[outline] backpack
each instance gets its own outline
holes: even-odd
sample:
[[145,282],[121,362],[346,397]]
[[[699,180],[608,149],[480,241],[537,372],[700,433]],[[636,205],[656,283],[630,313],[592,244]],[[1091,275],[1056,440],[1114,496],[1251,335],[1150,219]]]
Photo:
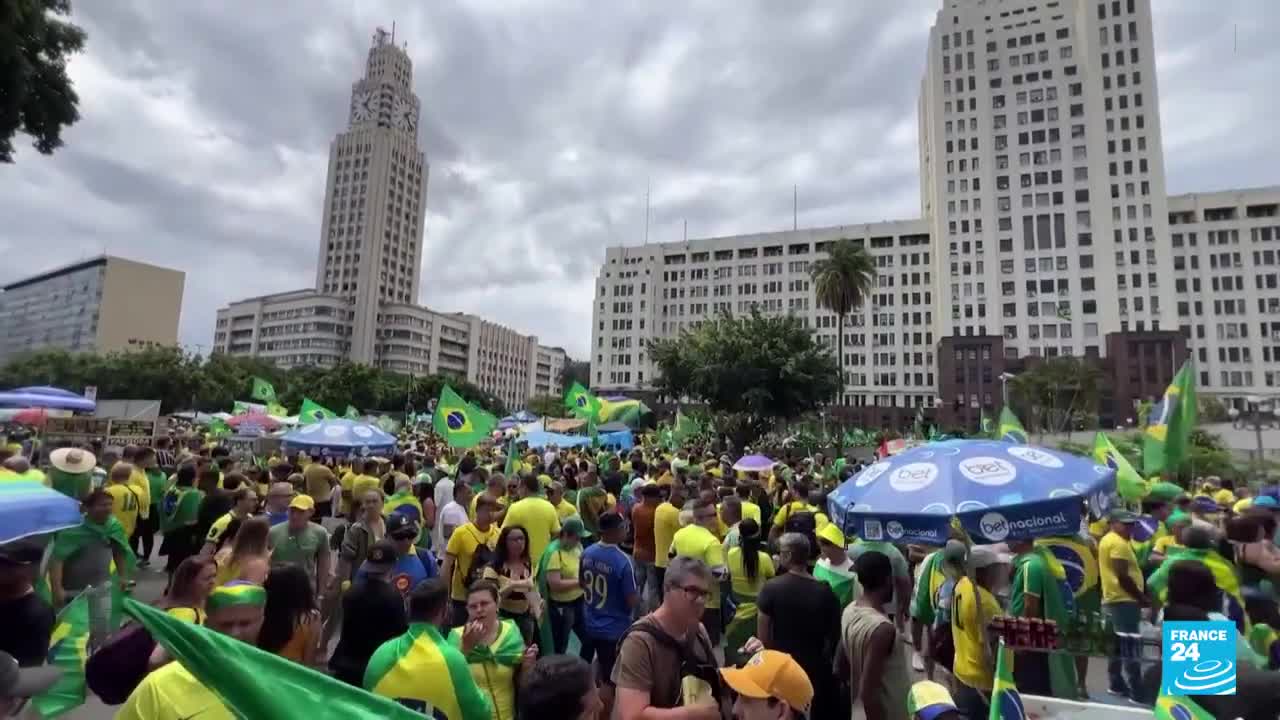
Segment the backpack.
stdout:
[[157,643],[141,624],[131,623],[110,636],[101,647],[90,654],[86,662],[84,672],[86,686],[107,705],[118,705],[123,704],[149,672],[148,663]]
[[[478,542],[470,563],[463,580],[463,587],[469,587],[473,583],[483,577],[484,569],[492,564],[496,552],[484,542]],[[475,533],[474,529],[467,527],[466,532]],[[463,531],[462,527],[454,532]]]
[[808,538],[810,550],[810,566],[815,563],[820,553],[816,535],[816,514],[810,510],[798,511],[791,511],[791,504],[784,507],[789,513],[784,522],[783,529],[785,533],[799,533]]
[[[709,662],[704,663],[690,653],[686,645],[679,642],[654,622],[643,619],[632,624],[617,641],[615,653],[617,657],[621,656],[623,646],[628,636],[634,633],[646,633],[666,647],[675,651],[680,659],[680,668],[679,677],[693,676],[705,682],[710,686],[718,707],[722,707],[725,696],[724,688],[715,658],[714,650],[706,636],[701,632],[697,632],[697,641]],[[656,707],[660,702],[672,708],[681,706],[682,697],[670,698],[650,698]]]

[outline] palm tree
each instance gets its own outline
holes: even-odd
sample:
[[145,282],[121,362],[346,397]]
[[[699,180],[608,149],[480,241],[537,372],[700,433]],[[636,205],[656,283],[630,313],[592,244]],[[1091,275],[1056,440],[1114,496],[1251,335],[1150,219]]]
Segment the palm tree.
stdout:
[[815,297],[817,305],[837,314],[839,326],[837,340],[840,377],[838,403],[846,386],[843,378],[844,320],[847,315],[862,306],[874,287],[876,272],[874,259],[864,246],[846,238],[833,241],[827,249],[828,257],[813,262],[810,271],[814,284]]

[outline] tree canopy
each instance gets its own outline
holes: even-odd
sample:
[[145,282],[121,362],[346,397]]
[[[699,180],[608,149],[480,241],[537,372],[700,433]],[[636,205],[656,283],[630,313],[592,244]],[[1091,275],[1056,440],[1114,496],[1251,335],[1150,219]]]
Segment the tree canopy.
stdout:
[[687,397],[705,402],[714,412],[741,413],[760,418],[793,418],[816,407],[834,394],[838,386],[838,367],[830,350],[816,343],[812,333],[799,318],[792,316],[765,316],[754,310],[748,315],[736,317],[725,313],[675,337],[650,341],[648,350],[660,373],[654,384],[660,392],[672,398]]
[[1068,432],[1085,427],[1096,427],[1098,405],[1103,375],[1097,364],[1087,359],[1072,357],[1055,357],[1036,364],[1016,376],[1010,383],[1011,402],[1029,429],[1045,432]]
[[72,353],[61,350],[42,351],[21,356],[0,369],[0,387],[7,388],[31,385],[52,385],[76,391],[88,385],[97,386],[100,399],[159,399],[164,413],[193,409],[211,412],[230,410],[235,400],[248,400],[252,376],[271,381],[281,404],[296,411],[305,396],[340,413],[349,404],[361,410],[403,410],[409,402],[416,412],[424,412],[446,382],[466,399],[500,416],[508,412],[500,400],[463,379],[437,375],[412,378],[364,365],[344,362],[331,368],[279,368],[265,360],[215,354],[206,358],[169,347],[108,354]]
[[83,29],[61,18],[70,14],[70,0],[6,0],[0,7],[0,163],[13,163],[13,137],[19,130],[31,136],[38,151],[48,155],[62,144],[61,131],[78,120],[78,98],[67,71],[68,57],[84,48],[85,34]]

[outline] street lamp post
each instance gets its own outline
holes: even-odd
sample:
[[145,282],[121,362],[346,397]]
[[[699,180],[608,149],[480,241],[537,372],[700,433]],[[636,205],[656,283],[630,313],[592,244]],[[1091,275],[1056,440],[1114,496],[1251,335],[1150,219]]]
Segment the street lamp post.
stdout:
[[1015,374],[1007,372],[1002,372],[999,377],[1002,387],[1002,409],[1008,406],[1008,381],[1017,378]]

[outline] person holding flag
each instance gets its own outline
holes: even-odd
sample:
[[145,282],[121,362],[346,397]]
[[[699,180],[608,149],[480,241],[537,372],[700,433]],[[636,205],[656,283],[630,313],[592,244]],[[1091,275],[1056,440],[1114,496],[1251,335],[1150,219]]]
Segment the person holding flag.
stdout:
[[[1037,547],[1030,539],[1008,541],[1009,550],[1015,554],[1013,561],[1014,570],[1010,586],[1009,616],[1052,620],[1065,628],[1073,613],[1074,598],[1066,577],[1066,571],[1051,551],[1041,546]],[[1018,686],[1031,694],[1059,697],[1070,697],[1078,688],[1076,673],[1072,658],[1060,653],[1029,652],[1018,654],[1014,671]]]

